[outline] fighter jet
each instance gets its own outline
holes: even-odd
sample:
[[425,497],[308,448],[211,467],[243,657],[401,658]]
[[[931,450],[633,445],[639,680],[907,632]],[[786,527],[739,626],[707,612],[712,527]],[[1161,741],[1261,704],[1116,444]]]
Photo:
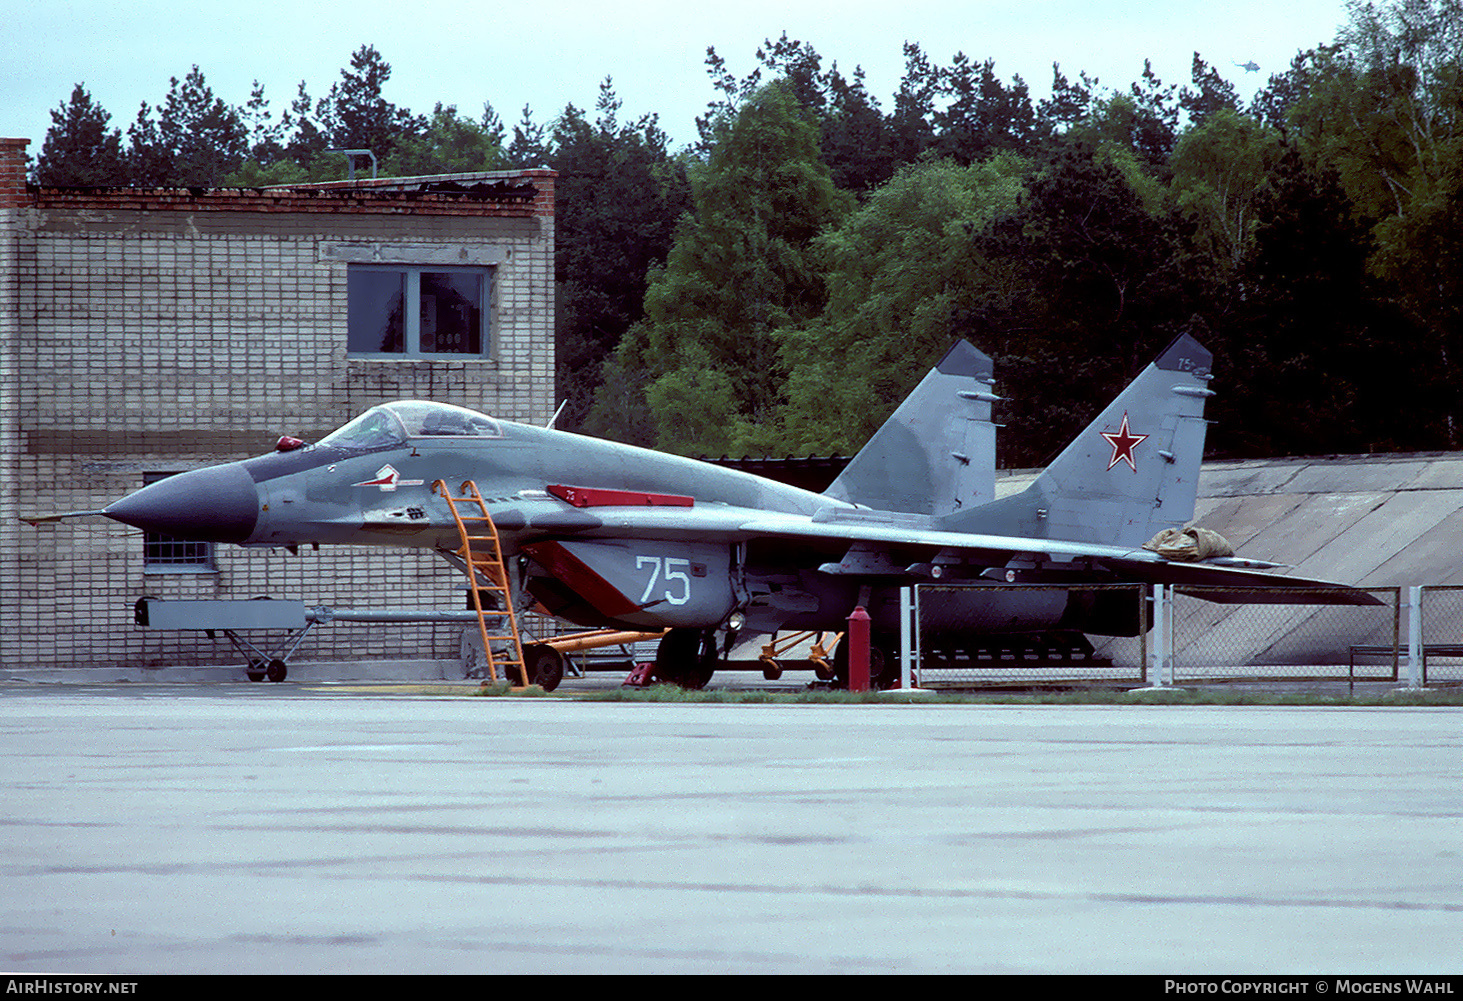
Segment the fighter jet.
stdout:
[[737,633],[841,629],[857,605],[872,617],[876,683],[891,681],[900,586],[934,581],[972,584],[922,608],[926,628],[951,634],[1066,632],[1131,636],[1148,627],[1132,600],[1105,601],[1091,591],[1012,590],[1010,584],[1160,583],[1231,590],[1204,592],[1217,600],[1371,604],[1372,596],[1339,585],[1270,573],[1278,564],[1229,556],[1179,563],[1143,546],[1163,529],[1180,529],[1192,519],[1205,435],[1212,355],[1189,336],[1179,336],[1022,493],[995,498],[992,360],[965,341],[954,346],[822,494],[717,465],[576,434],[505,421],[462,407],[421,400],[378,405],[316,443],[283,437],[272,454],[180,474],[145,487],[97,512],[126,524],[180,538],[269,547],[317,544],[421,547],[450,555],[461,546],[455,520],[432,484],[474,481],[497,527],[516,595],[559,618],[585,626],[669,630],[660,642],[655,673],[693,687],[705,684]]

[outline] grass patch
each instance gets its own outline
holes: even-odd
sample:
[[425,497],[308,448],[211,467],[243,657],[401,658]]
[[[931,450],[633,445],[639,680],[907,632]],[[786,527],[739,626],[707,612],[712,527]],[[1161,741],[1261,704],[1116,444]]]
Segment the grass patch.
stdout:
[[646,688],[624,687],[584,692],[561,690],[551,694],[538,687],[516,688],[504,682],[452,689],[422,687],[420,693],[498,698],[550,698],[584,702],[635,703],[791,705],[825,704],[836,705],[899,704],[948,705],[1095,705],[1128,706],[1161,705],[1360,707],[1433,706],[1463,706],[1463,685],[1419,691],[1394,690],[1353,696],[1315,692],[1280,692],[1225,685],[1128,690],[1108,687],[1007,691],[883,691],[856,693],[828,689],[770,690],[713,689],[694,691],[663,683]]
[[658,684],[647,688],[622,688],[569,695],[576,701],[653,703],[764,704],[869,704],[920,701],[944,701],[947,697],[934,693],[858,692],[822,690],[780,691],[717,689],[693,691],[667,684]]
[[1281,693],[1225,688],[1173,688],[1161,690],[1074,689],[1070,690],[986,693],[960,692],[906,692],[896,691],[853,693],[842,691],[810,690],[791,692],[725,690],[688,691],[672,685],[657,685],[646,689],[628,688],[582,693],[565,693],[565,697],[578,701],[636,703],[725,704],[908,704],[956,705],[1140,705],[1373,706],[1463,706],[1463,690],[1453,689],[1414,692],[1392,691],[1379,695],[1352,696],[1315,693]]
[[468,694],[480,697],[511,697],[532,698],[549,697],[549,693],[539,686],[515,687],[504,681],[494,683],[484,682],[479,686],[471,690]]

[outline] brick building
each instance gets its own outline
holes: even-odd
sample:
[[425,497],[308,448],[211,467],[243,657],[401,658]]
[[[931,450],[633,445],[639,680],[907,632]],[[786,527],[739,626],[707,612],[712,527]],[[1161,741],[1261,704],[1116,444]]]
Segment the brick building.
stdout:
[[[25,185],[22,139],[0,141],[0,597],[4,604],[0,667],[140,667],[241,662],[224,637],[137,630],[131,604],[144,594],[165,598],[248,598],[263,594],[340,607],[461,607],[460,578],[439,558],[413,553],[328,548],[299,553],[163,541],[98,517],[32,527],[18,519],[23,514],[98,509],[156,477],[267,452],[281,433],[312,440],[380,401],[426,397],[521,421],[543,423],[553,414],[554,172],[535,170],[253,189],[48,189]],[[296,660],[457,658],[461,626],[335,624],[311,633]]]

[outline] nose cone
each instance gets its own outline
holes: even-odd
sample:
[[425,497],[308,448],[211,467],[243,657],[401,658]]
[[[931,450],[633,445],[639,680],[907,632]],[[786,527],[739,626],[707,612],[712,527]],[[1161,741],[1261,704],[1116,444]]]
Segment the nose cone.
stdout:
[[148,531],[188,540],[241,543],[253,533],[259,514],[259,496],[253,479],[239,462],[179,474],[152,484],[108,506],[102,513],[113,519]]

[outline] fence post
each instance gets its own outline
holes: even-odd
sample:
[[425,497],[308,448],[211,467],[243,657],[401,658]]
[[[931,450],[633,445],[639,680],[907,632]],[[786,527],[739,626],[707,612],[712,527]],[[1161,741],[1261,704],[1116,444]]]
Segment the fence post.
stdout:
[[1150,683],[1152,687],[1160,688],[1165,686],[1163,667],[1167,656],[1167,635],[1166,622],[1169,610],[1166,606],[1165,585],[1155,584],[1152,591],[1154,608],[1152,633],[1154,637],[1153,650],[1154,677]]
[[1149,665],[1148,654],[1148,630],[1144,629],[1147,615],[1146,596],[1141,585],[1135,586],[1139,628],[1138,633],[1140,681],[1147,682]]
[[1423,586],[1410,586],[1408,590],[1408,648],[1409,678],[1407,687],[1416,689],[1422,687],[1421,673],[1423,652],[1421,630]]
[[913,660],[911,619],[913,612],[912,588],[908,586],[901,586],[900,591],[900,685],[906,692],[913,687],[912,676],[912,664]]

